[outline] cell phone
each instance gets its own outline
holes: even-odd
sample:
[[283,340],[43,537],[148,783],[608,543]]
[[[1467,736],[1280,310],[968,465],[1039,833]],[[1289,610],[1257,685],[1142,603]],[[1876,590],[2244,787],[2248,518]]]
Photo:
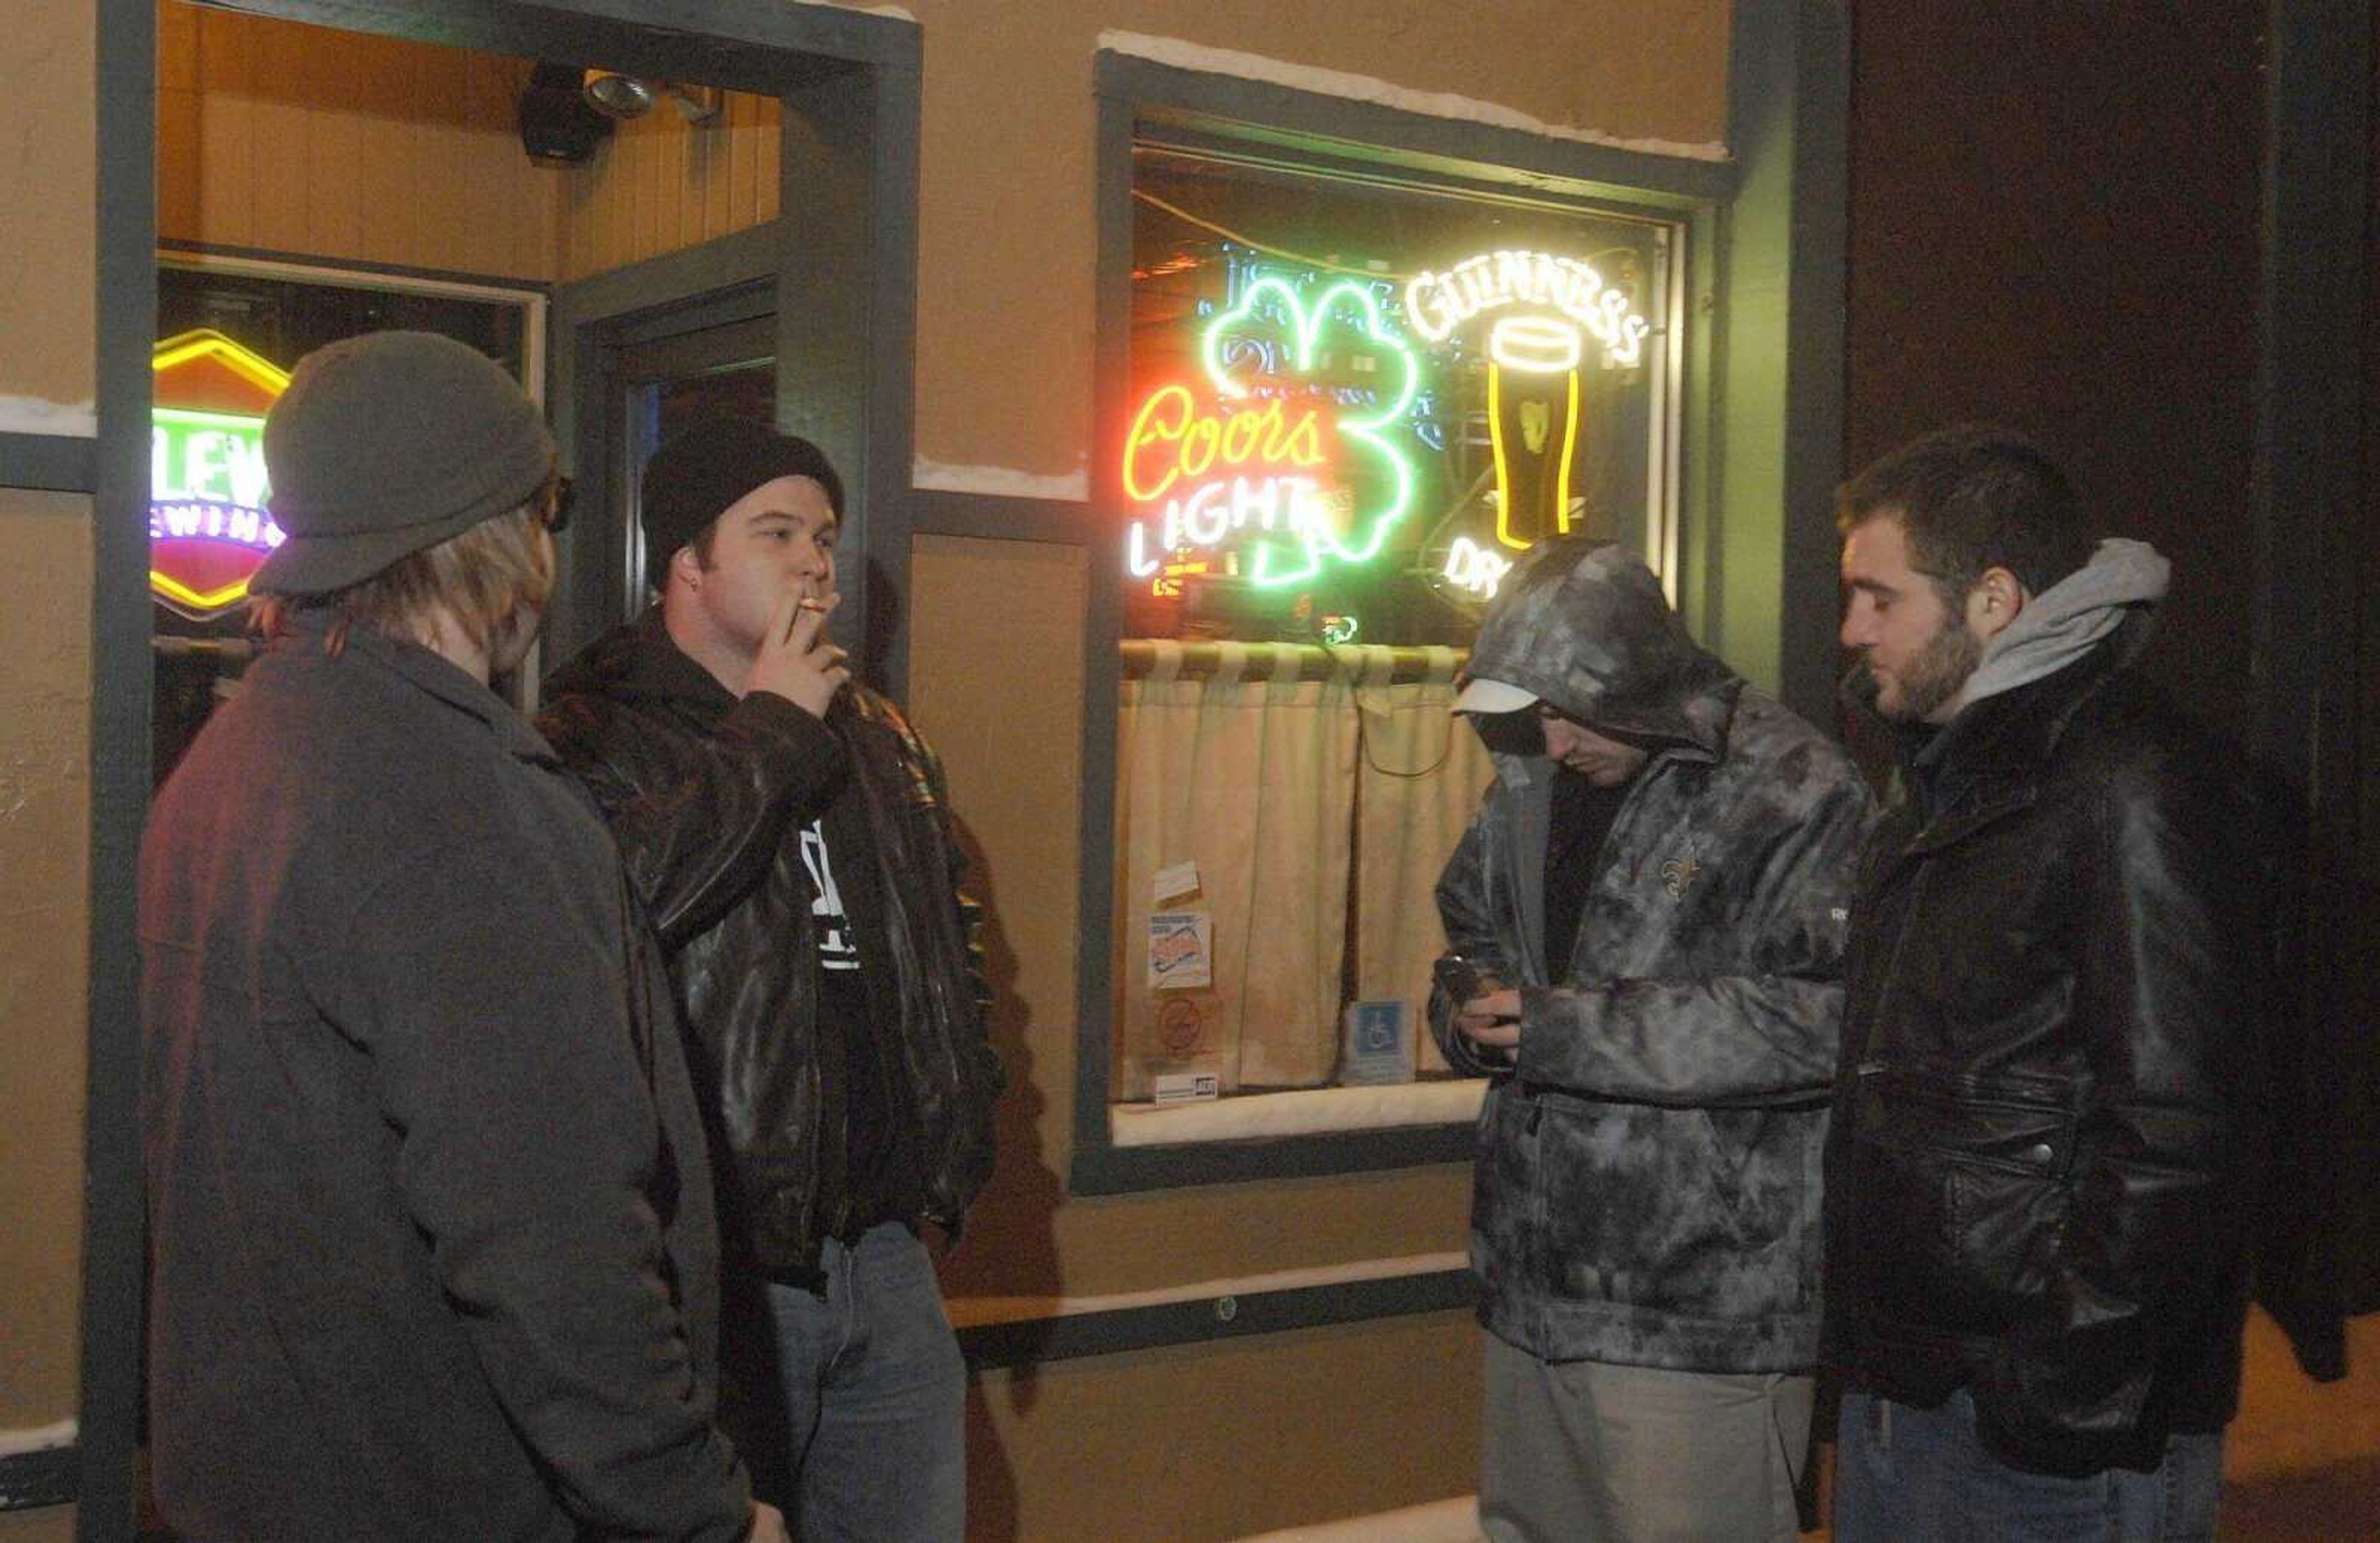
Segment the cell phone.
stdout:
[[1439,958],[1432,966],[1435,982],[1451,1004],[1457,1008],[1481,995],[1483,990],[1482,973],[1475,963],[1458,954],[1448,954]]

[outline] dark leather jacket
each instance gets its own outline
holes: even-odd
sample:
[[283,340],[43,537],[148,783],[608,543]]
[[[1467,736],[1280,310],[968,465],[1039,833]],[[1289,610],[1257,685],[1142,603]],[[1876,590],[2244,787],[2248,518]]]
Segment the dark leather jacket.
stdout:
[[2236,1409],[2252,1190],[2264,1148],[2260,1028],[2269,978],[2252,796],[2237,762],[2129,666],[2149,621],[2136,615],[2092,652],[2058,673],[1968,707],[1919,758],[1905,757],[1855,892],[1840,1081],[1828,1154],[1826,1355],[1858,1388],[1919,1405],[1968,1387],[1986,1445],[2016,1467],[2070,1475],[2155,1464],[2168,1433],[2218,1430]]
[[827,1115],[844,1108],[840,1034],[820,1023],[812,883],[797,834],[856,776],[878,860],[881,921],[897,992],[900,1065],[917,1129],[923,1217],[954,1232],[993,1167],[992,1107],[1005,1079],[986,1038],[973,906],[959,894],[964,861],[952,834],[939,761],[890,700],[856,684],[838,695],[826,723],[769,692],[735,699],[669,640],[656,614],[602,638],[550,680],[540,728],[601,805],[671,960],[698,1075],[716,1094],[708,1110],[729,1194],[722,1219],[733,1256],[776,1280],[803,1281],[815,1271],[822,1240],[843,1229],[844,1129]]

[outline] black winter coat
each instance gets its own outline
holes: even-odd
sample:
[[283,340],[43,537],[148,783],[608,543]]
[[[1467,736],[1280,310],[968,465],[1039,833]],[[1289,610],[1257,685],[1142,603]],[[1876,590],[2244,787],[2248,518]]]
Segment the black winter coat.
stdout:
[[820,1022],[813,881],[799,852],[799,832],[856,776],[879,865],[878,882],[851,889],[878,898],[898,996],[899,1064],[918,1132],[924,1217],[953,1232],[993,1167],[992,1108],[1004,1076],[986,1037],[973,908],[959,893],[965,862],[951,833],[940,763],[890,700],[856,684],[838,695],[826,723],[769,692],[736,699],[669,640],[655,613],[601,639],[550,681],[540,726],[601,807],[670,957],[729,1193],[722,1221],[733,1258],[788,1282],[812,1276],[823,1241],[845,1221],[843,1035]]
[[2069,1474],[2155,1464],[2168,1433],[2218,1430],[2236,1409],[2252,1190],[2264,1148],[2261,1027],[2270,978],[2252,799],[2237,763],[2126,664],[2147,631],[2141,616],[2067,669],[1968,707],[1930,750],[1932,818],[1921,811],[1907,759],[1864,861],[1854,902],[1840,1082],[1828,1158],[1827,1356],[1857,1387],[1916,1405],[1970,1388],[1985,1444],[2019,1468]]

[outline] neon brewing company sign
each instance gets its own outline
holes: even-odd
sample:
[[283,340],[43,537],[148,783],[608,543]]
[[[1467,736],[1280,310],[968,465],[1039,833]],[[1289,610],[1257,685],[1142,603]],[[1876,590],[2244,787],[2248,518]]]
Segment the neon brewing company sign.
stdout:
[[262,418],[165,407],[152,408],[150,524],[152,538],[200,538],[229,541],[265,554],[281,544],[284,536],[263,507],[269,490],[262,458]]
[[[193,619],[205,620],[241,601],[256,567],[285,537],[266,511],[269,489],[262,451],[263,414],[237,407],[269,406],[287,383],[287,374],[220,334],[201,330],[160,343],[152,360],[161,404],[152,409],[150,516],[152,590],[163,603]],[[206,406],[161,405],[196,400]]]

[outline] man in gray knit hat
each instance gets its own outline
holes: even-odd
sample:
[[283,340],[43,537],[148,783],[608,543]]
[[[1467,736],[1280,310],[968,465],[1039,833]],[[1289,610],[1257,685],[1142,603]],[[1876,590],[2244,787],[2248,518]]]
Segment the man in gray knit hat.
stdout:
[[264,430],[273,516],[288,536],[253,580],[265,651],[159,793],[142,849],[144,1133],[152,1239],[149,1439],[159,1507],[182,1537],[264,1540],[631,1537],[783,1543],[782,1518],[756,1503],[735,1451],[714,1429],[717,1248],[704,1139],[662,973],[601,824],[542,740],[487,686],[521,660],[550,593],[565,491],[540,417],[506,374],[470,347],[426,333],[380,333],[333,344],[302,360]]

